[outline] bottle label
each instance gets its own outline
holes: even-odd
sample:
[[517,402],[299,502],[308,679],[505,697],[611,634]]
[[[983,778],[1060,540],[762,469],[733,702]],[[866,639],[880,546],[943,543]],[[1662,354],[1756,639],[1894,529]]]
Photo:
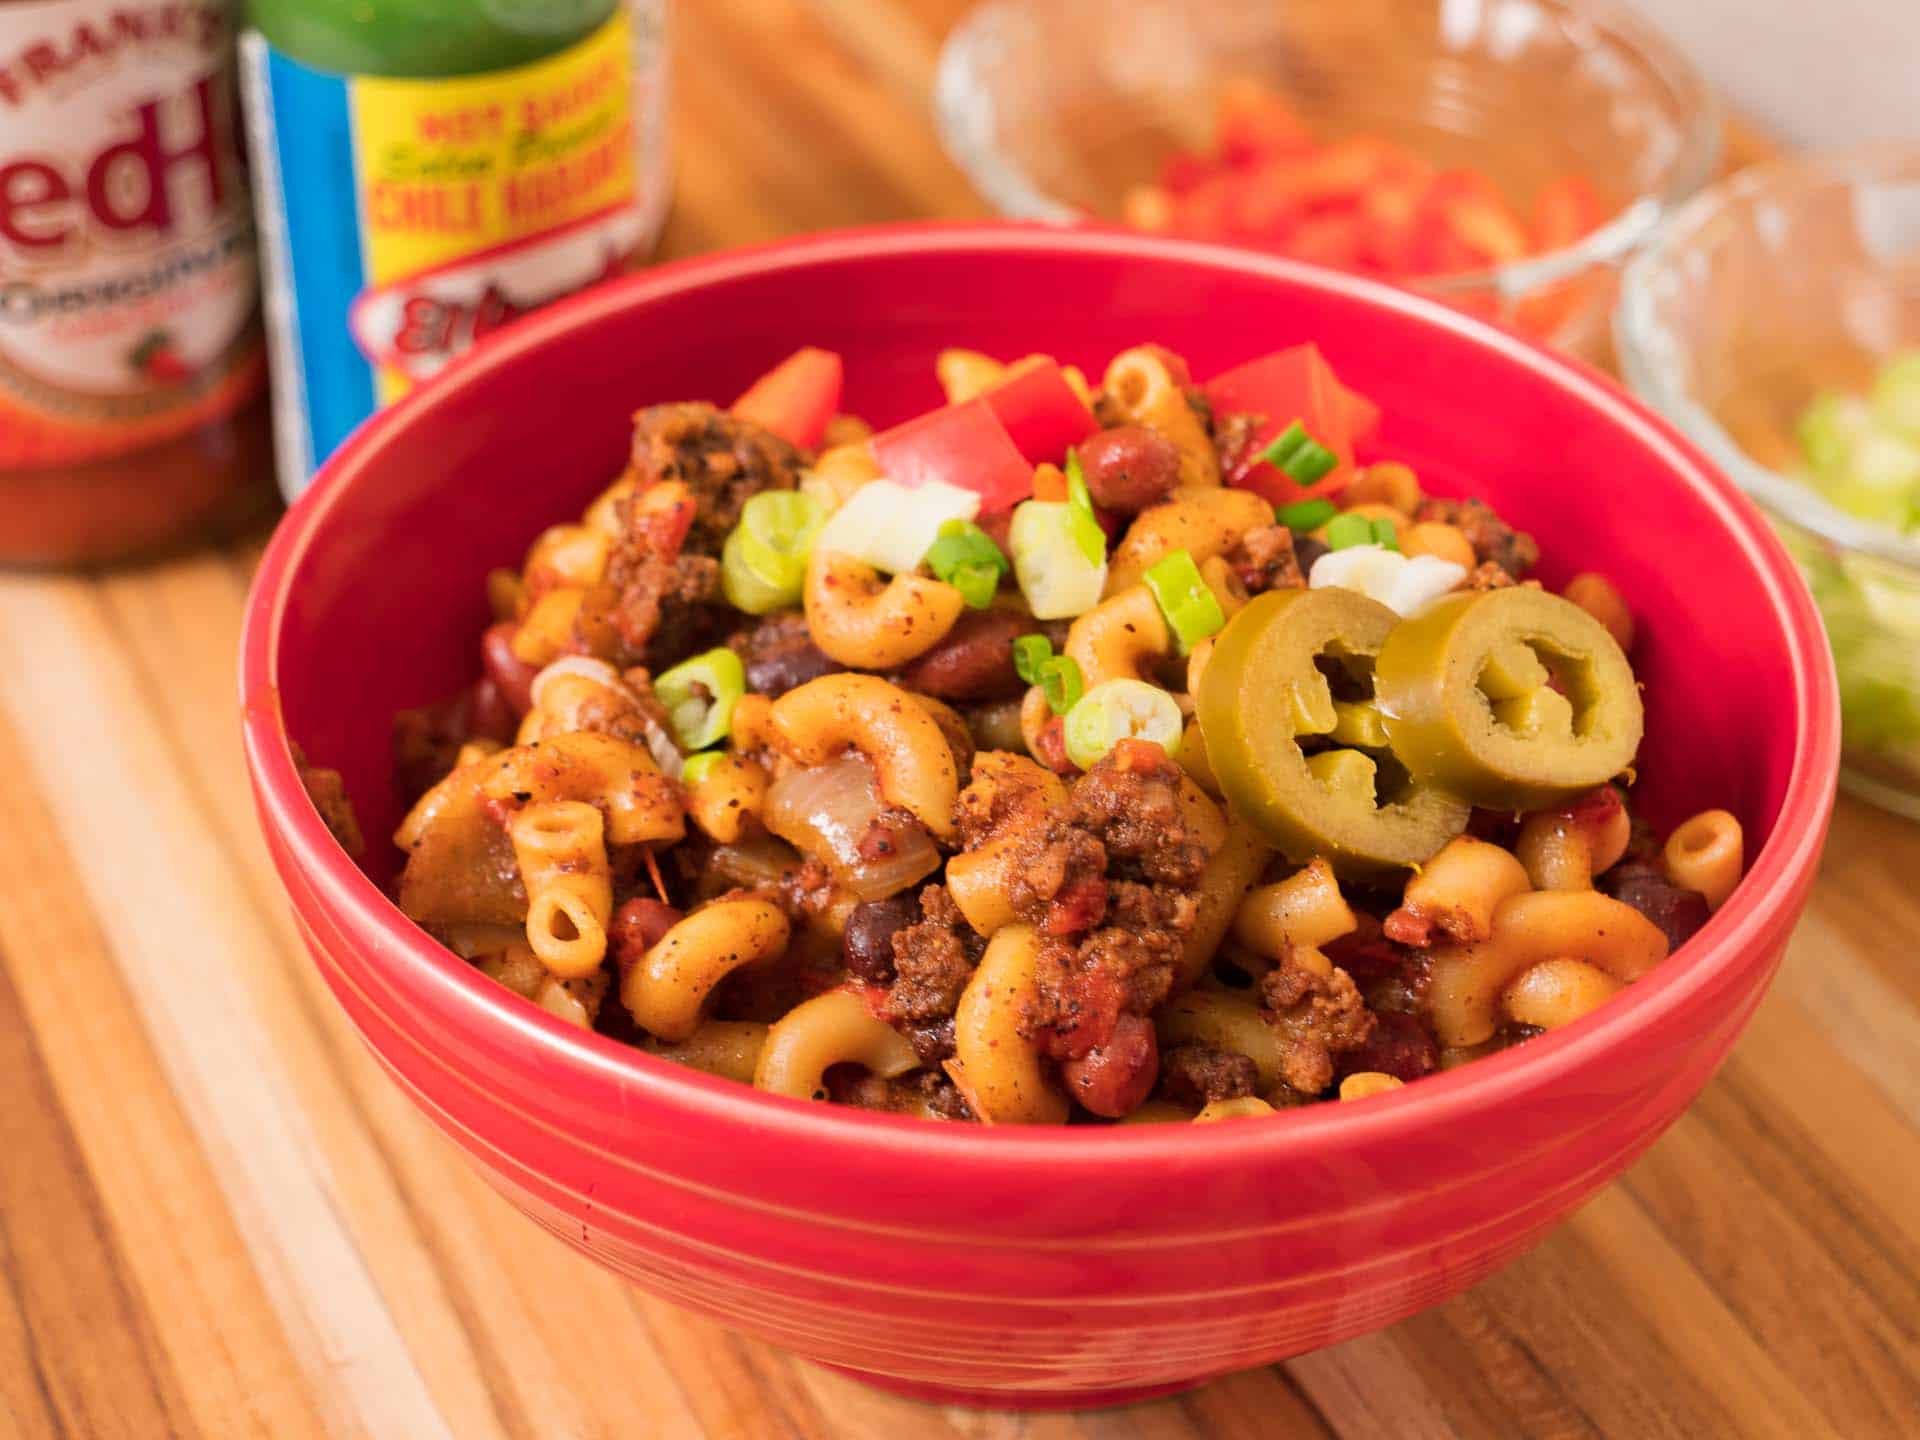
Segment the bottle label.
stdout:
[[176,438],[235,409],[264,383],[252,225],[232,94],[233,42],[226,4],[112,2],[108,0],[28,0],[0,7],[0,467],[54,466],[105,459]]
[[631,13],[623,6],[585,40],[533,64],[473,76],[425,80],[325,74],[293,61],[254,31],[242,37],[241,57],[267,270],[267,311],[273,342],[281,481],[291,495],[360,421],[440,370],[453,358],[523,312],[619,271],[656,231],[665,208],[664,99],[655,23],[636,38],[636,24],[662,3],[654,0]]

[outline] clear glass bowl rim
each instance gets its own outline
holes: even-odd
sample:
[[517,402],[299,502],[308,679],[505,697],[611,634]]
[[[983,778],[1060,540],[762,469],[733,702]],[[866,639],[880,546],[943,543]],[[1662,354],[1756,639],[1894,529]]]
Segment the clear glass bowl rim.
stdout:
[[1656,359],[1668,330],[1656,318],[1661,281],[1730,207],[1772,196],[1785,200],[1826,188],[1899,178],[1920,184],[1920,145],[1898,142],[1875,143],[1787,156],[1753,165],[1709,188],[1679,209],[1646,249],[1626,267],[1612,325],[1623,377],[1634,391],[1672,420],[1748,493],[1778,517],[1840,549],[1864,554],[1903,567],[1920,579],[1920,543],[1838,510],[1815,490],[1752,459],[1710,415],[1667,381]]
[[[1597,266],[1621,263],[1655,233],[1670,214],[1711,179],[1718,168],[1723,138],[1720,104],[1697,70],[1652,26],[1612,0],[1524,0],[1540,10],[1573,17],[1610,36],[1673,93],[1678,109],[1679,149],[1665,184],[1638,196],[1615,216],[1573,245],[1522,260],[1480,269],[1416,277],[1412,282],[1423,292],[1440,296],[1487,292],[1514,299],[1562,282]],[[975,107],[971,56],[1006,16],[1050,0],[986,0],[969,11],[948,35],[939,54],[934,95],[935,120],[944,148],[980,192],[1004,215],[1064,224],[1085,221],[1085,214],[1037,188],[1022,170],[976,132],[971,120]]]

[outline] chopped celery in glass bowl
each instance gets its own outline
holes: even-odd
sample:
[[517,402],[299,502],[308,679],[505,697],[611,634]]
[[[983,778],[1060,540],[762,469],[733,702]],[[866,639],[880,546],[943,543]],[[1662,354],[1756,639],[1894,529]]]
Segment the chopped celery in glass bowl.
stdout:
[[1846,749],[1842,779],[1849,790],[1920,819],[1920,145],[1882,145],[1782,160],[1746,170],[1691,201],[1625,275],[1614,327],[1622,371],[1634,389],[1677,423],[1762,505],[1797,558],[1825,618],[1839,676]]

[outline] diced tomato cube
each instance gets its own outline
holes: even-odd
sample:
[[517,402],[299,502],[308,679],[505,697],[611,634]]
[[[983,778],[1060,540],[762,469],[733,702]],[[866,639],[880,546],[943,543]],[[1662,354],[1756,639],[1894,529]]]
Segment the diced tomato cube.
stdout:
[[1246,166],[1273,156],[1300,152],[1311,148],[1314,139],[1284,99],[1268,87],[1248,78],[1226,82],[1219,95],[1216,116],[1216,150],[1228,165]]
[[1256,433],[1255,454],[1296,419],[1313,439],[1333,453],[1339,463],[1334,471],[1310,487],[1303,487],[1272,465],[1255,460],[1245,463],[1228,481],[1282,504],[1307,494],[1332,494],[1345,487],[1352,475],[1352,411],[1348,394],[1316,346],[1310,343],[1273,353],[1219,375],[1202,387],[1217,415],[1254,414],[1266,417]]
[[1031,495],[1034,470],[984,396],[956,405],[945,406],[873,436],[869,446],[884,477],[909,489],[936,482],[972,490],[981,494],[983,515],[1007,509]]
[[1058,363],[1049,360],[1016,368],[1006,379],[980,396],[1002,423],[1019,451],[1032,464],[1062,462],[1069,447],[1079,444],[1098,428],[1098,422],[1067,381]]
[[1364,264],[1386,275],[1403,275],[1411,272],[1415,263],[1422,201],[1428,182],[1421,180],[1393,180],[1371,186],[1361,200],[1361,211],[1364,221],[1360,243],[1360,258]]
[[1180,235],[1201,239],[1226,239],[1234,233],[1232,217],[1241,190],[1234,175],[1215,175],[1174,198],[1172,230]]
[[1159,188],[1177,195],[1184,194],[1219,173],[1219,166],[1211,157],[1192,151],[1175,151],[1161,163],[1158,180]]
[[1305,213],[1304,206],[1288,179],[1294,161],[1280,160],[1237,172],[1226,185],[1230,199],[1227,209],[1230,229],[1235,238],[1263,244],[1276,241],[1291,231]]
[[1598,227],[1604,217],[1604,204],[1590,181],[1581,174],[1568,174],[1559,177],[1541,189],[1535,197],[1531,220],[1532,239],[1536,251],[1542,253],[1569,247]]
[[1345,395],[1349,437],[1353,444],[1357,446],[1371,439],[1381,420],[1381,410],[1378,404],[1364,394],[1343,385]]
[[1431,274],[1484,268],[1524,258],[1530,251],[1530,238],[1523,222],[1491,180],[1476,170],[1451,170],[1436,177],[1422,199],[1415,260],[1416,273]]
[[1353,269],[1359,262],[1364,220],[1360,214],[1349,212],[1331,212],[1308,216],[1278,245],[1279,250],[1292,258],[1336,268]]
[[843,363],[839,354],[814,347],[803,347],[762,376],[730,408],[735,416],[762,425],[800,448],[814,448],[821,442],[827,424],[839,408],[843,383]]

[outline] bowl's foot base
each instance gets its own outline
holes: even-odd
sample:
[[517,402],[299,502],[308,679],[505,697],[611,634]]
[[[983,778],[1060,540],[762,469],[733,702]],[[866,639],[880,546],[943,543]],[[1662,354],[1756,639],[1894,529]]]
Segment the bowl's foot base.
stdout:
[[1004,1389],[974,1390],[921,1382],[839,1366],[824,1367],[867,1384],[909,1398],[932,1403],[998,1410],[1087,1410],[1117,1407],[1186,1392],[1206,1382],[1202,1378],[1134,1387],[1064,1390],[1032,1389]]

